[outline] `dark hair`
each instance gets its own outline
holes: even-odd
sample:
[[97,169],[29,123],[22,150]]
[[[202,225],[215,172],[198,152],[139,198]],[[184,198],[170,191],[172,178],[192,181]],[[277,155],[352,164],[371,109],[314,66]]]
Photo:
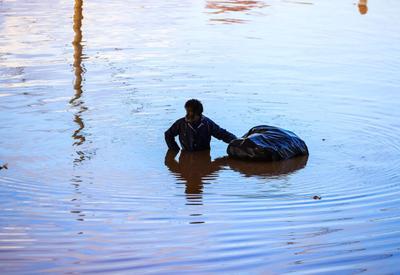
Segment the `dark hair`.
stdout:
[[191,99],[186,102],[184,107],[187,109],[189,108],[190,109],[196,114],[199,115],[201,115],[203,111],[203,106],[201,102],[199,100],[195,99]]

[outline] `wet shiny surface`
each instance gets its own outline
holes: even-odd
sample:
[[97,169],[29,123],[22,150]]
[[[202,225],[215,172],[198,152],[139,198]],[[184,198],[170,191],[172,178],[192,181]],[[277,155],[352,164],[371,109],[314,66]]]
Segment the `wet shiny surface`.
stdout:
[[[399,273],[400,233],[400,173],[399,102],[400,37],[398,13],[400,9],[399,1],[158,1],[6,1],[0,2],[0,164],[8,163],[8,169],[0,169],[0,260],[2,273],[95,273],[99,272],[174,273],[285,273],[308,274]],[[226,145],[213,140],[211,153],[167,155],[162,133],[176,119],[183,115],[185,100],[192,97],[200,98],[205,106],[205,114],[237,135],[242,135],[254,125],[268,124],[290,129],[307,142],[310,158],[263,165],[231,161],[224,158]]]

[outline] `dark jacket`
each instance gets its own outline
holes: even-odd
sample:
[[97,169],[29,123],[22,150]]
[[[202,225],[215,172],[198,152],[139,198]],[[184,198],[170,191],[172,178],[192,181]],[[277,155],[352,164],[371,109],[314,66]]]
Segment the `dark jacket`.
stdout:
[[214,122],[210,119],[202,115],[200,122],[197,127],[188,122],[184,117],[176,121],[165,133],[165,139],[169,149],[176,151],[179,151],[179,147],[175,140],[175,136],[179,135],[179,140],[183,150],[188,151],[196,151],[210,149],[210,145],[211,137],[212,136],[227,143],[237,138],[236,136],[222,128],[221,128]]

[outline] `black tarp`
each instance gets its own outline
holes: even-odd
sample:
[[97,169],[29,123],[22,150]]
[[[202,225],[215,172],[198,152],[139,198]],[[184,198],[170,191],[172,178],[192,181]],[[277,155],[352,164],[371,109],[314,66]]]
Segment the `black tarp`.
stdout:
[[257,160],[261,160],[270,161],[290,159],[290,158],[301,155],[308,155],[308,149],[304,141],[300,139],[297,135],[290,131],[277,127],[265,125],[260,125],[252,128],[241,138],[231,141],[227,149],[228,155],[235,158]]

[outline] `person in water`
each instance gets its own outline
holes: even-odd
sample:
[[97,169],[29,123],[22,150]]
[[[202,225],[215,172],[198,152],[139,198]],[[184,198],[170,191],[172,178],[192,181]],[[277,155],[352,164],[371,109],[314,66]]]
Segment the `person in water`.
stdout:
[[183,151],[192,151],[209,150],[210,146],[211,136],[228,143],[237,138],[235,135],[222,128],[210,119],[203,115],[203,105],[198,99],[192,99],[185,102],[186,116],[177,120],[165,133],[165,139],[169,149],[175,151],[179,151],[180,149],[174,138],[178,136]]

